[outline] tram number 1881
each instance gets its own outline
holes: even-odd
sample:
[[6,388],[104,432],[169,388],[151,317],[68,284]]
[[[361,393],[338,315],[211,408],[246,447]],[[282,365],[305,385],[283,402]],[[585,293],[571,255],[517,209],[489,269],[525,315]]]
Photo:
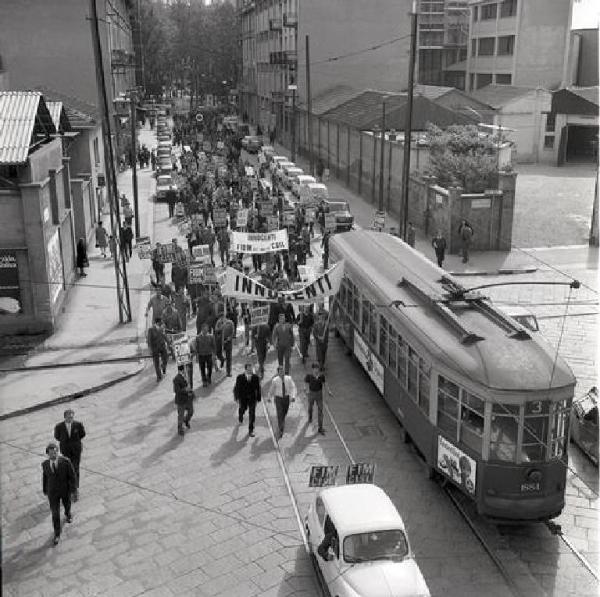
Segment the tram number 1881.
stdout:
[[520,489],[521,492],[526,493],[524,492],[529,492],[540,491],[541,487],[539,482],[526,482],[521,484]]

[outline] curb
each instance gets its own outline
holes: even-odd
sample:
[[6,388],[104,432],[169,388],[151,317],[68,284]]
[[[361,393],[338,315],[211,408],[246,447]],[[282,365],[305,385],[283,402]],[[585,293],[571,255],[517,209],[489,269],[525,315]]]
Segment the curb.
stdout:
[[515,268],[501,269],[490,271],[454,271],[448,272],[453,276],[458,277],[463,276],[489,276],[506,275],[517,274],[534,273],[539,269],[536,267],[525,267],[523,268]]
[[96,386],[61,396],[21,409],[8,413],[0,415],[0,421],[6,420],[34,412],[63,403],[72,401],[109,388],[117,384],[127,380],[141,373],[145,368],[145,363],[140,367],[134,371],[103,383]]

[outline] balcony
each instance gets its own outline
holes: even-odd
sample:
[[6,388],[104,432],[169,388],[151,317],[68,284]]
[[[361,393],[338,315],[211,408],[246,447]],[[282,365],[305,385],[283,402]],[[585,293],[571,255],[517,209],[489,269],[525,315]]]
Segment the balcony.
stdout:
[[280,19],[270,19],[269,22],[269,30],[272,31],[278,31],[282,30],[282,20]]
[[284,56],[284,60],[286,64],[295,66],[297,63],[297,51],[295,50],[287,50],[283,52]]
[[283,52],[271,52],[269,55],[269,63],[273,65],[273,64],[278,65],[282,65],[286,64],[286,60],[285,53]]
[[122,49],[113,49],[111,52],[111,64],[112,70],[122,69],[135,67],[135,55]]
[[288,13],[283,16],[283,26],[286,27],[294,27],[294,28],[298,26],[298,17],[296,13]]

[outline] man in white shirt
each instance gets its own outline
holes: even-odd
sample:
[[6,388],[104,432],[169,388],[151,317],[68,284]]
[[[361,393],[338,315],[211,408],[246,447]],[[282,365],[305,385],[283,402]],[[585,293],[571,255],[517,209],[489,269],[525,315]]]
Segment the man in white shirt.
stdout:
[[297,393],[297,388],[291,376],[285,374],[283,365],[277,368],[277,375],[272,380],[268,395],[270,399],[274,398],[277,415],[278,427],[278,438],[283,437],[285,422],[285,418],[288,412],[290,403],[295,401]]

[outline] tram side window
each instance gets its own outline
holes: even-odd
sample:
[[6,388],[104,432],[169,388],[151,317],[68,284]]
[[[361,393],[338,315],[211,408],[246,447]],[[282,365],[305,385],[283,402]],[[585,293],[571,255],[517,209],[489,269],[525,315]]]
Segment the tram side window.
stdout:
[[360,320],[360,304],[357,286],[353,285],[353,299],[351,313],[353,319],[357,324]]
[[338,297],[338,301],[341,306],[344,310],[346,310],[346,306],[347,288],[346,280],[344,279],[341,284]]
[[498,460],[512,462],[516,462],[519,419],[519,406],[507,404],[494,404],[492,411],[490,446],[490,460]]
[[418,402],[420,407],[427,416],[429,414],[430,392],[430,367],[421,357],[419,360],[419,397]]
[[451,438],[457,440],[458,430],[459,404],[459,388],[456,384],[439,375],[438,388],[438,427],[442,430],[449,434]]
[[361,331],[364,336],[367,337],[369,328],[371,312],[369,300],[363,299],[362,302],[362,314]]
[[379,348],[379,354],[385,365],[389,364],[388,363],[388,324],[386,319],[382,316],[380,316],[380,325]]
[[391,371],[396,375],[397,359],[397,343],[398,337],[396,332],[393,327],[389,326],[389,366]]
[[547,401],[532,401],[525,404],[525,412],[522,447],[522,461],[526,462],[533,461],[541,461],[545,460],[547,441],[549,418],[549,409],[550,403]]
[[552,404],[551,427],[551,458],[560,458],[564,455],[567,437],[567,433],[569,417],[569,404],[567,400]]
[[417,394],[418,388],[418,376],[419,356],[409,345],[408,350],[408,390],[409,394],[416,402],[418,398]]
[[370,313],[369,340],[372,346],[377,347],[377,318],[374,307],[371,303],[369,303]]
[[398,335],[398,342],[397,365],[397,376],[401,386],[406,389],[407,383],[407,345],[405,341]]
[[463,389],[461,401],[461,414],[460,441],[477,452],[481,454],[482,450],[482,443],[484,427],[484,401],[478,397]]
[[353,292],[353,284],[347,279],[346,289],[347,287],[346,294],[346,299],[345,308],[348,315],[352,318]]

